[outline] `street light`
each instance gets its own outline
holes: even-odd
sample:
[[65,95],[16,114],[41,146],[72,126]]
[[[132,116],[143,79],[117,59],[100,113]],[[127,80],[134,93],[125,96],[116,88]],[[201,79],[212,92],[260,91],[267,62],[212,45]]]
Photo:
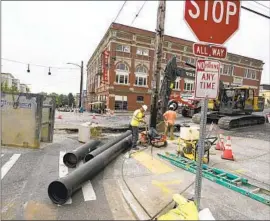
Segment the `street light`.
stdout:
[[75,63],[70,63],[70,62],[66,64],[68,64],[78,66],[81,70],[81,75],[80,86],[80,90],[79,105],[80,109],[82,105],[81,103],[82,101],[82,97],[83,83],[83,61],[81,61],[81,65],[79,65]]

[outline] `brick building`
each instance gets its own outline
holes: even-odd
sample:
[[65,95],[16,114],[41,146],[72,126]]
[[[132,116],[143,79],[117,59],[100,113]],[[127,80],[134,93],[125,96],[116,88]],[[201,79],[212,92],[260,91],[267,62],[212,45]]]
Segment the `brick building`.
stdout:
[[[150,105],[151,95],[151,85],[153,70],[155,32],[148,31],[115,23],[112,23],[94,52],[87,64],[87,102],[90,103],[99,101],[103,102],[109,108],[113,110],[133,110],[137,108],[142,104]],[[256,93],[258,94],[263,66],[263,61],[230,53],[228,53],[227,58],[219,61],[222,63],[221,78],[225,85],[231,84],[248,86],[255,89]],[[164,35],[164,44],[162,60],[162,74],[170,58],[175,55],[177,59],[178,66],[194,72],[194,70],[188,67],[183,63],[188,62],[195,65],[197,57],[192,54],[192,47],[194,42],[178,38]],[[194,84],[194,73],[193,77],[189,77],[184,79],[177,79],[174,86],[173,94],[180,94],[184,97],[192,96]],[[108,52],[108,56],[105,56],[104,52]],[[89,104],[86,109],[91,109]]]

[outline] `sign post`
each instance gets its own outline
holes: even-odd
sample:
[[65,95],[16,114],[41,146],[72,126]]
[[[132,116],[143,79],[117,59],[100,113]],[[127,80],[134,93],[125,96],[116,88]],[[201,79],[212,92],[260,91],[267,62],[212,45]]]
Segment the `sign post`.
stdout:
[[195,87],[195,98],[203,98],[203,103],[201,111],[200,128],[200,139],[198,145],[198,154],[197,167],[195,185],[195,201],[198,211],[199,209],[201,195],[202,175],[202,168],[204,153],[204,149],[206,134],[207,111],[208,109],[208,99],[215,99],[218,95],[219,84],[220,62],[216,61],[207,60],[199,59],[196,64],[196,68]]
[[[185,6],[184,19],[199,41],[208,43],[207,44],[197,43],[193,44],[193,53],[199,56],[210,57],[220,59],[226,58],[227,51],[225,47],[219,46],[226,42],[239,28],[240,13],[241,5],[240,0],[213,1],[207,0],[185,0]],[[198,148],[198,153],[197,168],[195,184],[195,201],[198,211],[199,209],[201,193],[202,175],[202,167],[204,152],[204,148],[206,132],[205,131],[206,127],[208,104],[208,99],[216,99],[218,95],[219,85],[219,81],[220,63],[217,61],[199,59],[196,64],[195,93],[195,97],[204,99],[201,111],[200,128],[200,138]],[[212,43],[216,45],[208,45]]]

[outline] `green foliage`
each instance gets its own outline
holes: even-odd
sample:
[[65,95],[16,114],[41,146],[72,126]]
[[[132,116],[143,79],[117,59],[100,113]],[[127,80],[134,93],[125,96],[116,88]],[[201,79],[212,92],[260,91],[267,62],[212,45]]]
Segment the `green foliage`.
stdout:
[[72,107],[72,104],[74,107],[75,103],[75,99],[72,93],[69,93],[68,96],[68,103],[69,107]]
[[14,86],[10,87],[12,88],[8,87],[7,81],[3,82],[1,82],[1,90],[2,92],[11,93],[19,93],[19,91],[16,86]]

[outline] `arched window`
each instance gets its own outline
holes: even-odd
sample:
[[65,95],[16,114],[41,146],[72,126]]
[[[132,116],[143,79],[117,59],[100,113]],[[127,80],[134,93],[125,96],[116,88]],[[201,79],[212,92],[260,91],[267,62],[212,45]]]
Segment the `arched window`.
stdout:
[[129,69],[127,65],[128,64],[126,64],[122,62],[120,63],[118,63],[116,67],[116,76],[115,83],[120,84],[125,84],[127,85],[129,81]]
[[138,65],[136,68],[135,75],[136,75],[135,84],[137,86],[147,87],[147,85],[148,71],[146,67],[142,65]]
[[116,67],[116,70],[124,71],[128,71],[129,70],[128,66],[124,63],[118,63]]
[[137,66],[136,71],[138,73],[146,73],[147,75],[147,71],[148,72],[146,67],[142,65],[138,65],[140,66]]

